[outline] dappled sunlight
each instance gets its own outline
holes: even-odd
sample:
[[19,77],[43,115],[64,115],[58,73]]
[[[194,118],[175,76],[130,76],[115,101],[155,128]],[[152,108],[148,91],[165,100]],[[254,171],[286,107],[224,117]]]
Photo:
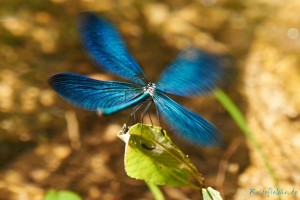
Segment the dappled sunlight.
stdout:
[[[255,0],[250,2],[223,0],[196,0],[188,1],[180,0],[154,1],[125,0],[120,1],[104,0],[61,0],[39,1],[1,0],[0,17],[0,200],[40,200],[49,189],[54,188],[60,190],[64,189],[74,191],[85,199],[152,199],[151,195],[147,187],[143,182],[127,177],[124,168],[124,144],[116,137],[125,122],[131,121],[132,108],[109,115],[100,112],[90,112],[78,109],[64,101],[48,86],[48,78],[55,73],[68,72],[85,75],[94,79],[106,81],[121,80],[96,65],[86,54],[79,37],[77,24],[78,14],[82,11],[91,11],[101,15],[116,25],[131,53],[137,60],[151,81],[157,80],[163,69],[174,60],[181,50],[193,46],[218,55],[227,55],[229,64],[219,87],[227,93],[246,118],[247,124],[269,160],[272,166],[280,188],[284,190],[298,190],[298,196],[281,196],[285,199],[293,200],[299,198],[300,186],[300,170],[299,166],[300,140],[300,83],[300,30],[299,23],[300,3],[296,0],[288,2],[278,1]],[[174,100],[190,110],[199,113],[216,125],[222,136],[223,146],[212,148],[202,148],[186,143],[180,138],[173,137],[172,128],[160,123],[155,112],[155,106],[151,105],[149,113],[144,113],[143,123],[162,126],[167,130],[174,142],[191,160],[204,177],[207,185],[219,190],[224,198],[236,200],[245,199],[262,200],[268,197],[250,192],[268,188],[275,188],[273,180],[255,146],[242,132],[226,111],[212,95],[205,97],[196,97],[190,98],[174,97]],[[161,187],[167,199],[197,199],[195,192],[191,188]],[[137,120],[132,123],[141,122],[141,112],[136,112]]]

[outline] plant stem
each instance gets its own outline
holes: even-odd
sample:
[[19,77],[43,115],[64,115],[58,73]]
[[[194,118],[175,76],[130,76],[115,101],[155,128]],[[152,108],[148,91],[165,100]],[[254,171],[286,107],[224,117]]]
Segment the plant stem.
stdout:
[[146,182],[146,183],[152,194],[155,200],[165,200],[163,193],[161,191],[158,186],[152,183],[148,182]]
[[[247,123],[243,115],[236,105],[234,103],[228,96],[226,93],[219,89],[218,89],[214,92],[215,97],[230,115],[242,131],[244,134],[250,141],[254,146],[254,147],[261,157],[271,177],[275,187],[279,189],[279,183],[273,168],[271,165],[267,156],[264,152],[261,146],[257,140],[255,138],[253,134],[248,127]],[[279,195],[277,200],[281,200],[281,195]]]

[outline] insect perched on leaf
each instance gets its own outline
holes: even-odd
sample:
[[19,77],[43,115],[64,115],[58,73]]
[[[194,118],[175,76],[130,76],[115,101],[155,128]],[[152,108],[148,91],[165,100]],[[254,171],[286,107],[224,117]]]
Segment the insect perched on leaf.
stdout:
[[49,80],[51,87],[65,99],[71,103],[86,110],[97,111],[107,115],[134,105],[139,106],[141,103],[148,102],[147,108],[149,104],[154,103],[158,114],[158,118],[162,117],[167,124],[173,129],[175,133],[190,142],[203,145],[214,145],[218,140],[218,134],[216,128],[206,120],[197,114],[186,109],[167,96],[166,93],[182,96],[193,96],[209,93],[214,87],[215,83],[220,76],[222,71],[219,57],[211,55],[195,48],[190,48],[184,51],[165,69],[157,83],[149,82],[136,60],[131,56],[119,34],[112,24],[92,13],[84,12],[79,15],[79,28],[83,42],[90,56],[104,69],[129,81],[130,83],[114,81],[102,81],[93,79],[80,75],[69,73],[60,73],[52,76]]

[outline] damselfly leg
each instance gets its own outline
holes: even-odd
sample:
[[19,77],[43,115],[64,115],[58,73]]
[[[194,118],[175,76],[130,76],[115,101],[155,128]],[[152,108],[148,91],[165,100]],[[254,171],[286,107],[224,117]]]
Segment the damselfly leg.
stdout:
[[164,135],[163,130],[164,130],[163,126],[161,122],[161,119],[160,114],[156,105],[157,104],[154,104],[156,108],[156,112],[157,120],[161,127],[161,134]]
[[[131,122],[133,123],[132,124],[137,122],[136,117],[136,113],[145,103],[146,102],[142,102],[140,103],[135,106],[134,107],[132,111],[128,120],[127,124],[131,124]],[[133,120],[133,122],[131,121]]]
[[[141,129],[141,139],[143,135],[143,128],[144,122],[143,124],[145,114],[148,113],[151,123],[152,127],[153,125],[152,119],[151,119],[149,110],[153,102],[152,98],[149,98],[144,102],[148,102],[147,103],[144,109],[141,114],[141,120],[142,124]],[[148,150],[152,150],[156,147],[154,146],[149,147],[149,146],[145,144],[140,140],[140,145],[144,148]]]

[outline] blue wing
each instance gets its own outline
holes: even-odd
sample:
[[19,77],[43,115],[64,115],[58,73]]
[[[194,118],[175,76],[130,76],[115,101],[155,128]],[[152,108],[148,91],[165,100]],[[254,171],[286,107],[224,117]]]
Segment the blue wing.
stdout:
[[121,110],[141,101],[149,96],[149,94],[144,94],[141,86],[135,84],[118,82],[114,81],[102,81],[93,79],[83,76],[75,74],[67,73],[63,73],[54,75],[49,79],[49,83],[53,89],[57,92],[65,99],[71,103],[79,107],[87,110],[98,111],[102,112],[104,114],[110,114],[117,111]]
[[153,97],[156,107],[158,110],[159,114],[170,127],[177,134],[181,137],[192,143],[203,145],[211,146],[217,144],[219,141],[219,135],[217,129],[210,123],[206,120],[200,116],[186,109],[177,103],[161,92],[157,91]]
[[115,74],[123,78],[131,81],[138,84],[144,84],[145,76],[142,70],[135,59],[130,55],[125,45],[118,32],[113,25],[101,18],[91,13],[84,12],[79,15],[79,28],[81,35],[82,40],[90,56],[107,71]]
[[172,63],[165,69],[160,78],[157,84],[157,88],[161,91],[177,95],[184,96],[192,96],[196,95],[205,94],[211,91],[214,87],[216,82],[222,73],[221,64],[221,57],[214,56],[194,48],[190,48],[180,53],[173,63]]

